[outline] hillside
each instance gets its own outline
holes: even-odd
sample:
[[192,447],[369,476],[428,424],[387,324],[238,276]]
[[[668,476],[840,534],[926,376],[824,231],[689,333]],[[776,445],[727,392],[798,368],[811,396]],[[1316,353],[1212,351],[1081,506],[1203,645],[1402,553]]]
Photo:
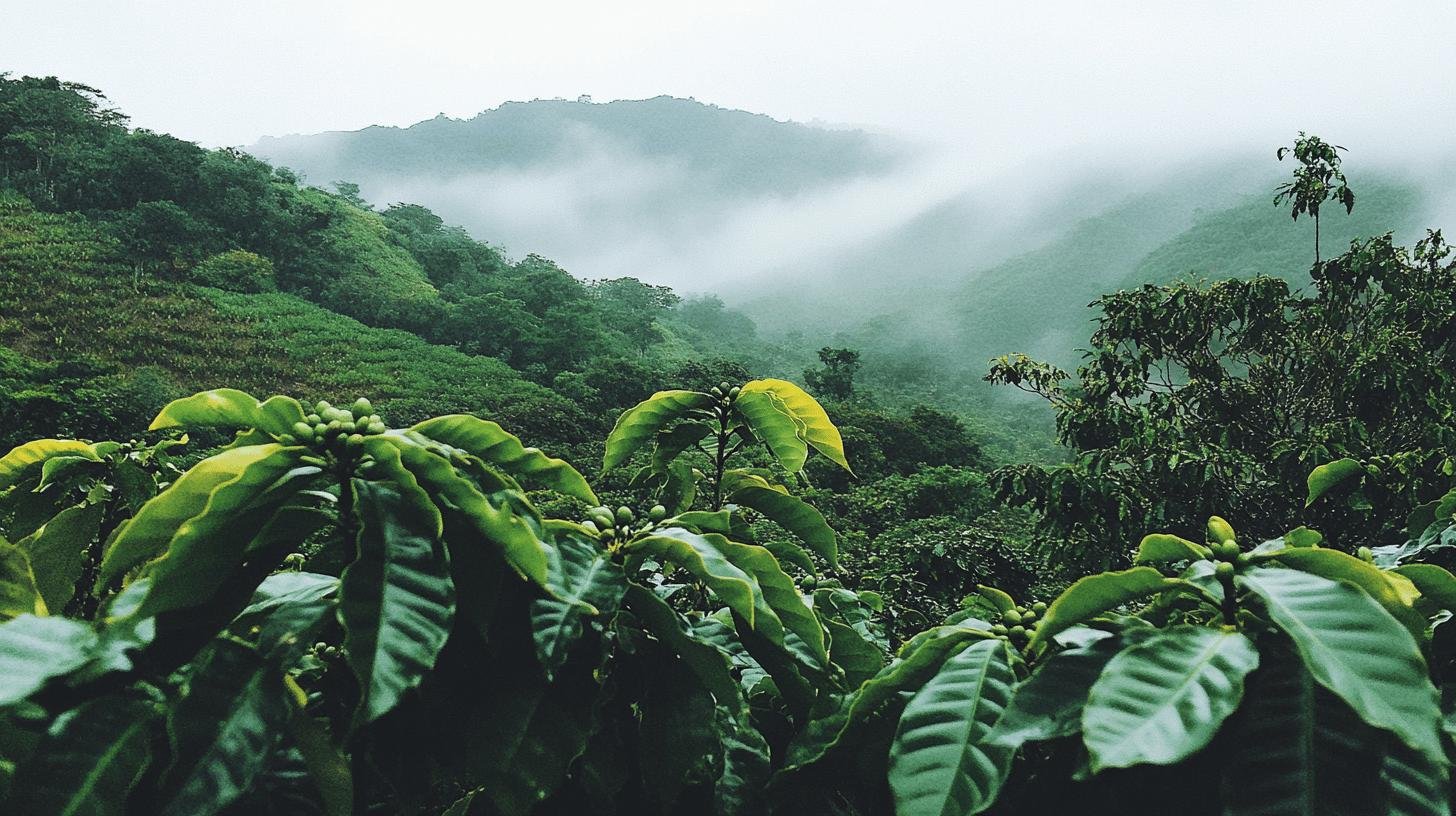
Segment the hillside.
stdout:
[[207,287],[138,281],[122,247],[83,216],[40,213],[20,198],[0,197],[0,367],[5,396],[0,399],[0,415],[7,419],[0,447],[26,435],[65,433],[96,438],[118,427],[144,427],[159,405],[178,396],[225,385],[264,394],[287,393],[316,398],[357,393],[375,394],[384,411],[403,422],[421,419],[431,411],[473,411],[500,417],[503,423],[544,438],[570,442],[590,435],[591,422],[576,405],[522,378],[503,362],[430,344],[407,332],[372,328],[287,294],[237,294]]

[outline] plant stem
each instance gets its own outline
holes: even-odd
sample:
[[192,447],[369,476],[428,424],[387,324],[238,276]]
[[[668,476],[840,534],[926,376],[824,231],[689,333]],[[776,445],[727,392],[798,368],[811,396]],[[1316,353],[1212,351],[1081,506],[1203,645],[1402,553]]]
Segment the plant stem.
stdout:
[[717,511],[721,509],[723,499],[722,480],[726,462],[732,452],[727,450],[728,443],[731,438],[728,428],[728,419],[726,410],[720,407],[717,412],[719,426],[716,435],[716,451],[713,456],[714,462],[714,486],[713,511]]

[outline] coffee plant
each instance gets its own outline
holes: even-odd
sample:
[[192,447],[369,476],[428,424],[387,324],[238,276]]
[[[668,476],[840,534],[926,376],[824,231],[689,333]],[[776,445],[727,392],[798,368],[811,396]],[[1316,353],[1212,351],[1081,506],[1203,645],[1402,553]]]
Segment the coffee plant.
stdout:
[[[364,398],[345,408],[219,389],[167,404],[145,442],[32,441],[0,459],[0,692],[0,799],[6,813],[43,814],[767,814],[950,814],[1083,812],[1232,814],[1449,813],[1451,618],[1456,578],[1434,560],[1448,544],[1456,497],[1422,506],[1405,548],[1344,554],[1305,527],[1249,547],[1217,516],[1200,542],[1160,533],[1143,538],[1130,569],[1086,576],[1052,598],[1019,597],[982,585],[949,617],[889,651],[880,597],[841,585],[836,533],[797,491],[811,455],[849,471],[841,434],[815,399],[785,380],[758,380],[699,391],[661,391],[621,415],[606,441],[603,471],[625,470],[631,506],[605,507],[584,475],[484,419],[458,413],[391,428]],[[528,491],[550,491],[575,518],[546,518]],[[227,444],[184,459],[178,447],[221,434]]]

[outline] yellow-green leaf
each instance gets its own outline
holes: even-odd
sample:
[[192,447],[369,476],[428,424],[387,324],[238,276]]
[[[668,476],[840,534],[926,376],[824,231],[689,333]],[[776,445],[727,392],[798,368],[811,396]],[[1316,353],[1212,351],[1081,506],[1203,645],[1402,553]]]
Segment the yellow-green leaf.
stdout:
[[596,505],[598,500],[585,478],[565,461],[547,456],[537,448],[524,446],[517,437],[503,430],[498,424],[466,414],[456,414],[432,418],[416,425],[411,429],[432,439],[464,450],[514,476],[532,479],[544,486],[566,495],[575,497]]
[[74,440],[50,439],[40,439],[23,444],[11,450],[0,458],[0,491],[10,487],[26,478],[32,468],[40,465],[48,459],[57,456],[72,456],[84,458],[93,461],[100,461],[91,444]]
[[739,399],[745,394],[763,391],[771,392],[777,396],[790,413],[803,423],[803,438],[818,451],[848,471],[852,470],[846,458],[842,436],[821,405],[810,395],[794,383],[779,379],[762,379],[749,382],[742,387]]
[[691,410],[709,408],[714,404],[714,398],[708,394],[683,390],[659,391],[621,415],[606,440],[603,471],[607,471],[623,463],[637,450],[671,422],[684,416]]

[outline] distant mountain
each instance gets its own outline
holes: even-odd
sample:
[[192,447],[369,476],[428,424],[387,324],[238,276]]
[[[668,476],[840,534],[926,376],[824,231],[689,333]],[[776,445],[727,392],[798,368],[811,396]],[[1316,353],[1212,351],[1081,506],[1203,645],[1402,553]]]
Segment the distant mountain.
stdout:
[[[752,316],[768,336],[799,331],[804,341],[866,348],[866,371],[881,382],[901,380],[910,391],[925,388],[916,371],[952,369],[974,382],[991,356],[1020,350],[1071,365],[1093,329],[1087,303],[1112,290],[1187,276],[1216,277],[1273,274],[1301,282],[1311,262],[1311,227],[1271,204],[1272,190],[1289,170],[1265,150],[1156,161],[1138,155],[1103,161],[1071,151],[1022,167],[980,172],[970,157],[953,156],[866,132],[804,125],[669,97],[598,104],[552,100],[507,104],[464,121],[437,118],[411,126],[266,139],[250,149],[321,184],[352,180],[376,207],[400,200],[418,201],[516,255],[540,251],[582,278],[634,276],[689,291],[713,291]],[[1396,230],[1405,241],[1417,236],[1431,207],[1417,183],[1380,171],[1367,171],[1355,155],[1346,164],[1358,197],[1354,216],[1326,216],[1324,247],[1334,253],[1351,239]]]
[[773,203],[805,198],[860,178],[882,176],[901,166],[914,153],[908,145],[858,130],[838,130],[795,123],[661,95],[652,99],[603,103],[553,100],[508,103],[464,121],[439,117],[404,128],[371,127],[356,131],[262,139],[247,150],[275,164],[292,168],[318,187],[342,180],[359,184],[363,197],[379,207],[402,200],[422,203],[477,237],[519,254],[546,254],[580,276],[592,278],[635,276],[702,291],[736,271],[722,244],[739,245],[783,226],[772,215]]

